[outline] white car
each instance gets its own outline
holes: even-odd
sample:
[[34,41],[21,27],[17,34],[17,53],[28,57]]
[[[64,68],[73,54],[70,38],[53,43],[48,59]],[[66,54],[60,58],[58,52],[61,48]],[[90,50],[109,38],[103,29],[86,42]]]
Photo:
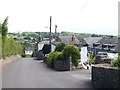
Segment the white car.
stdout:
[[118,57],[118,53],[111,53],[103,52],[99,52],[96,54],[104,58],[109,58],[113,60],[116,60]]

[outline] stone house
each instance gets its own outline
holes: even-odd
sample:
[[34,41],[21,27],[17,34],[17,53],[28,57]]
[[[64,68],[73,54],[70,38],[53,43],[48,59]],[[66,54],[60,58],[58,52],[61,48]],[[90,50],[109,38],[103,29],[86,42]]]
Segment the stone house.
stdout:
[[71,36],[59,36],[56,40],[52,42],[52,44],[54,47],[54,49],[56,45],[62,42],[66,44],[74,45],[78,47],[80,47],[80,41],[73,35]]

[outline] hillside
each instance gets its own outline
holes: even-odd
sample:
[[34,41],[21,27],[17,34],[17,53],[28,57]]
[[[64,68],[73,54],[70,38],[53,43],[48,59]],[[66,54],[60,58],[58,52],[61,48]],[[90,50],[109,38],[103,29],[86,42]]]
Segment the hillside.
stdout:
[[[25,46],[24,47],[24,48],[29,47],[34,48],[34,46],[38,41],[39,37],[43,38],[43,40],[49,40],[49,32],[24,32],[20,33],[8,33],[8,37],[12,37],[13,39],[18,41]],[[52,33],[52,38],[55,38],[55,36],[57,37],[61,35],[62,36],[64,36],[75,35],[81,42],[83,38],[88,37],[110,37],[110,35],[100,35],[96,34],[82,33],[67,32],[61,31],[63,32],[59,32],[55,34],[57,35],[54,34],[56,33]]]

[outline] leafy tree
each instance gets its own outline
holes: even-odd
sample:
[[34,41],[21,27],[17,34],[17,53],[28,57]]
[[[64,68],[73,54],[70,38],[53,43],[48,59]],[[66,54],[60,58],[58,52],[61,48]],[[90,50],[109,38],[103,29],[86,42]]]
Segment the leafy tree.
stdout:
[[2,36],[7,37],[8,29],[8,25],[7,27],[8,23],[8,16],[4,21],[1,26],[2,32]]
[[44,55],[50,53],[51,52],[51,48],[50,44],[45,44],[42,49],[42,51]]
[[[4,58],[8,57],[12,55],[17,55],[17,54],[21,55],[23,53],[23,49],[21,44],[17,41],[16,41],[11,38],[9,38],[7,37],[8,33],[8,17],[2,22],[4,23],[0,24],[0,34],[1,32],[0,39],[2,36],[2,41],[0,41],[0,46],[2,46],[2,50],[1,49],[2,53],[2,54],[0,57],[1,58],[2,55],[2,59],[3,58]],[[2,42],[2,45],[1,44]]]
[[56,46],[55,51],[61,52],[64,48],[66,45],[64,43],[60,43]]

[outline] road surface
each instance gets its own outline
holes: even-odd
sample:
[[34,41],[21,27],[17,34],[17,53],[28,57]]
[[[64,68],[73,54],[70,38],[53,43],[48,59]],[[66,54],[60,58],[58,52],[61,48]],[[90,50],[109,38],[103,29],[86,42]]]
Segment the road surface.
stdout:
[[27,58],[17,61],[13,62],[9,64],[4,67],[3,66],[2,73],[2,88],[91,88],[91,83],[90,74],[89,70],[82,69],[70,71],[56,71],[51,69],[46,66],[46,64],[41,61],[38,61],[31,58]]

